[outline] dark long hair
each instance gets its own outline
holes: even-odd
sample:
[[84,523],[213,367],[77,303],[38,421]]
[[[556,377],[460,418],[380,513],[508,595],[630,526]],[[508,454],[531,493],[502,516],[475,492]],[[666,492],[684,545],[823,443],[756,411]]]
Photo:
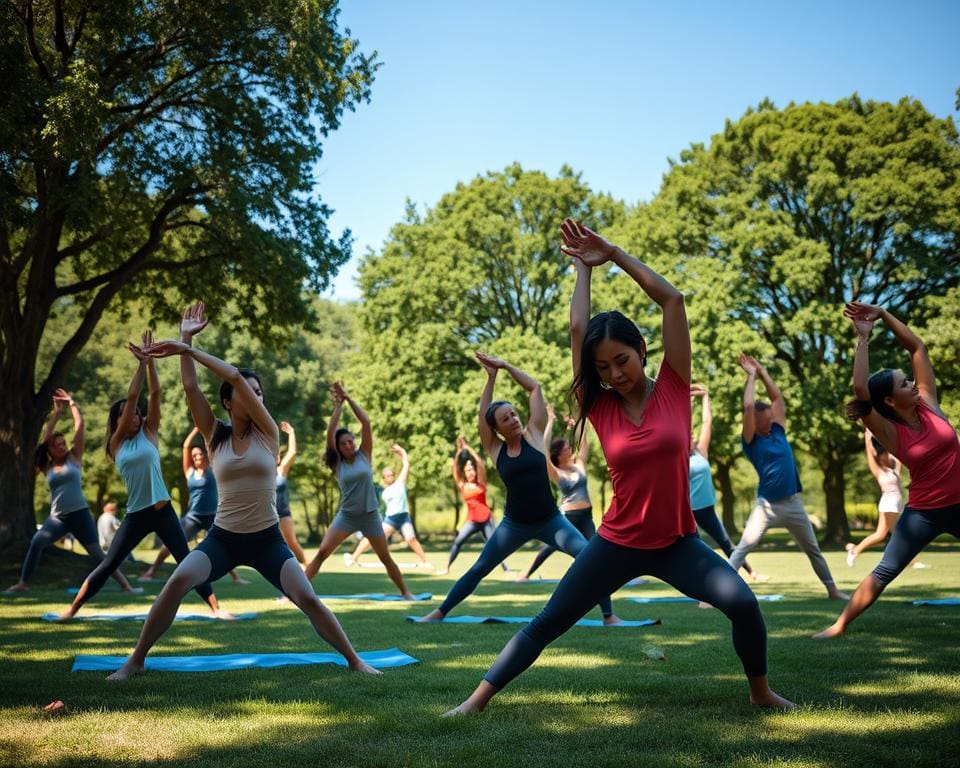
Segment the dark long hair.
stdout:
[[58,438],[64,438],[63,432],[56,432],[45,442],[38,444],[34,456],[34,462],[36,469],[41,472],[45,473],[52,463],[52,459],[49,453],[49,445]]
[[501,400],[497,400],[490,403],[486,409],[484,415],[485,423],[495,432],[497,431],[496,426],[496,412],[500,407],[512,405],[509,401]]
[[555,466],[559,466],[560,455],[567,444],[567,440],[560,438],[552,441],[549,448],[551,461]]
[[[210,442],[210,455],[216,452],[221,445],[232,436],[232,423],[228,424],[221,421],[218,421]],[[223,381],[219,389],[219,396],[221,404],[225,410],[229,411],[226,406],[225,401],[233,398],[234,388],[232,384],[227,381]],[[251,378],[255,379],[262,390],[262,379],[255,370],[248,368],[238,368],[238,372],[244,379]]]
[[590,319],[581,346],[580,367],[575,376],[570,389],[571,402],[579,413],[573,432],[577,445],[583,438],[587,417],[601,395],[603,390],[601,379],[594,362],[594,349],[602,340],[609,339],[619,342],[636,350],[646,366],[646,343],[636,324],[620,312],[615,310],[599,313]]
[[892,394],[894,386],[894,369],[881,369],[871,375],[868,381],[868,388],[870,397],[869,401],[863,401],[856,399],[851,400],[846,403],[846,414],[849,420],[854,421],[860,420],[870,412],[871,408],[886,419],[894,422],[905,423],[884,399]]
[[[115,401],[111,406],[108,415],[108,420],[105,444],[105,451],[107,456],[112,459],[115,458],[113,454],[111,446],[112,438],[117,429],[118,423],[126,403],[126,398]],[[142,420],[145,418],[145,411],[138,401],[136,405],[136,409]]]
[[336,431],[334,437],[334,447],[328,447],[324,455],[324,462],[331,470],[335,471],[342,457],[339,450],[339,439],[345,434],[351,434],[350,430],[341,426]]

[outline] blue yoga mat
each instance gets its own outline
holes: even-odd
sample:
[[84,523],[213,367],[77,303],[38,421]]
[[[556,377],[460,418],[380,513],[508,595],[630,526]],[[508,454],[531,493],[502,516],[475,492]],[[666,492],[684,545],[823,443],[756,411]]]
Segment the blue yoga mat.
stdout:
[[[145,621],[148,615],[147,611],[140,613],[114,614],[105,613],[101,614],[86,614],[82,613],[70,620],[71,622],[82,621]],[[175,621],[231,621],[228,619],[219,619],[209,614],[189,614],[179,614],[175,617]],[[257,614],[252,612],[233,614],[234,620],[247,620],[255,618]],[[46,613],[41,616],[41,620],[53,622],[60,618],[58,613]]]
[[[502,624],[515,623],[526,624],[533,620],[529,617],[487,617],[463,615],[423,623],[438,624]],[[617,625],[610,625],[610,628],[624,627],[623,628],[648,626],[660,624],[659,620],[648,620],[625,621]],[[588,627],[605,627],[603,621],[595,619],[581,619],[575,626]],[[417,622],[419,617],[405,616],[406,621]]]
[[560,583],[560,579],[530,579],[525,582],[513,582],[518,586],[530,585],[543,584],[556,584]]
[[[625,599],[638,603],[644,604],[661,603],[700,603],[696,599],[684,596],[666,596],[664,597],[630,597]],[[757,601],[780,601],[785,599],[783,595],[756,595]]]
[[[406,602],[402,596],[393,594],[388,595],[381,593],[362,593],[358,594],[345,594],[329,595],[317,594],[316,597],[321,600],[327,601],[332,600],[358,600],[381,601],[401,601]],[[432,593],[419,593],[414,595],[414,601],[424,601],[431,600],[433,596]]]
[[[347,662],[339,653],[321,653],[230,654],[223,655],[150,657],[146,659],[145,668],[151,671],[188,672],[226,671],[256,667],[269,668],[292,665],[335,664],[346,668]],[[358,655],[373,667],[379,669],[397,667],[420,662],[397,648],[387,650],[362,652]],[[110,656],[78,655],[71,671],[112,671],[120,669],[127,657]]]
[[947,598],[926,600],[915,600],[912,604],[916,606],[960,606],[960,597]]

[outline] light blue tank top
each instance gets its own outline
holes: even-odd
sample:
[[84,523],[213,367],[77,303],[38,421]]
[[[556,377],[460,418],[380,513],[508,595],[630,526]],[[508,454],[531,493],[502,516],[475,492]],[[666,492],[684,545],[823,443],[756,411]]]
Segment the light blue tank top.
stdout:
[[714,506],[716,501],[715,490],[712,482],[710,464],[699,452],[692,452],[689,458],[689,477],[691,509],[696,510]]
[[215,477],[211,466],[207,466],[202,475],[198,475],[195,468],[191,468],[187,475],[187,484],[189,495],[188,513],[201,518],[215,515],[218,503],[218,492]]
[[372,467],[362,452],[358,451],[353,462],[349,463],[341,459],[338,463],[336,475],[341,494],[340,505],[340,510],[346,514],[363,514],[378,510],[379,506],[374,488]]
[[140,430],[135,436],[124,441],[117,453],[115,462],[127,489],[128,497],[127,507],[128,515],[148,508],[160,501],[169,500],[170,497],[163,480],[160,468],[160,457],[158,449]]
[[384,488],[381,494],[381,496],[386,506],[386,515],[387,517],[409,513],[406,485],[398,480],[394,480],[394,482]]
[[87,500],[83,497],[80,468],[68,457],[63,465],[56,467],[50,467],[45,474],[51,495],[51,516],[55,517],[72,512],[88,508]]

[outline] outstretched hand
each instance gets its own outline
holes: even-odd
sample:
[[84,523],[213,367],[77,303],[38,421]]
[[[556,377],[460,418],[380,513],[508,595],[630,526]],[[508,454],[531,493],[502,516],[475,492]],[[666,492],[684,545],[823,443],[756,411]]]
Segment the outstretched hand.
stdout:
[[743,352],[741,352],[738,359],[740,365],[747,374],[751,376],[756,376],[760,369],[760,365],[756,359],[749,355]]
[[291,434],[294,432],[294,428],[286,421],[281,421],[279,427],[281,431],[287,434]]
[[587,266],[592,267],[600,266],[613,258],[616,253],[616,247],[608,241],[581,223],[567,217],[561,225],[561,235],[564,243],[561,247],[562,252],[578,260]]
[[499,358],[480,351],[476,351],[475,354],[476,359],[482,367],[486,370],[489,375],[495,375],[496,371],[506,366],[506,362]]
[[[190,346],[186,343],[174,340],[166,340],[155,342],[141,352],[148,358],[160,358],[173,356],[182,354],[190,350]],[[128,345],[135,354],[137,354],[134,350],[133,345]]]
[[182,334],[191,337],[201,331],[208,324],[208,320],[205,315],[205,304],[201,301],[187,307],[183,312],[180,329]]
[[872,331],[874,323],[880,318],[882,310],[877,307],[854,301],[846,304],[843,311],[844,316],[851,320],[858,335],[862,337],[869,337]]
[[705,385],[699,384],[691,384],[690,389],[690,395],[693,397],[704,397],[709,393]]
[[342,381],[337,380],[332,383],[330,387],[331,395],[335,405],[341,405],[346,398],[346,393],[344,389]]
[[55,410],[60,411],[65,404],[69,404],[72,400],[71,395],[65,390],[61,388],[57,388],[53,395],[53,405]]
[[141,345],[136,345],[132,343],[128,343],[127,347],[139,362],[146,362],[150,360],[151,356],[147,350],[154,346],[154,342],[152,332],[148,329],[141,335]]

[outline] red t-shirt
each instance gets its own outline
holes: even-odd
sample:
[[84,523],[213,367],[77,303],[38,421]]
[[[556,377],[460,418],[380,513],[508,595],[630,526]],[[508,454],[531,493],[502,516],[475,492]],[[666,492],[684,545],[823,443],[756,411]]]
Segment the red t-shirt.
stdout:
[[696,523],[691,510],[689,496],[689,455],[691,420],[689,385],[664,361],[653,389],[648,398],[640,426],[633,424],[623,411],[621,398],[613,391],[605,391],[587,414],[597,434],[607,462],[613,488],[613,498],[597,533],[612,543],[636,549],[656,549],[668,546],[682,536],[697,532]]
[[948,421],[940,416],[921,400],[917,407],[917,413],[920,420],[920,429],[916,430],[894,421],[897,434],[898,446],[897,457],[910,471],[911,480],[907,505],[916,509],[935,509],[960,504],[960,444],[957,433]]
[[462,486],[462,496],[466,504],[468,521],[480,524],[485,523],[491,518],[491,512],[486,498],[485,485],[478,482],[471,487]]

